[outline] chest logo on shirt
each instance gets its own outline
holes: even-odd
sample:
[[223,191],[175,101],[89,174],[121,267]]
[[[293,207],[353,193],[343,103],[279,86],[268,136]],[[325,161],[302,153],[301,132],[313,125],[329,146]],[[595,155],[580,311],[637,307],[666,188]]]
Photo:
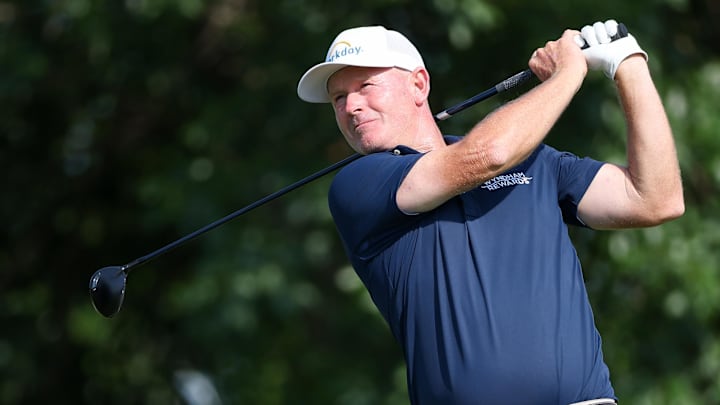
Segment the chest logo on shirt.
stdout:
[[517,172],[515,173],[507,174],[498,176],[491,179],[482,184],[481,188],[491,191],[495,191],[505,187],[520,185],[528,185],[531,183],[532,177],[525,176],[524,172]]

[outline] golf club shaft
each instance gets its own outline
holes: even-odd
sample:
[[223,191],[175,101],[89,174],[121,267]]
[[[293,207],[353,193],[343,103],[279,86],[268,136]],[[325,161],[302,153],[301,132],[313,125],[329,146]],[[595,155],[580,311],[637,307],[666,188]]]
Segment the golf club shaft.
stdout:
[[[277,191],[259,200],[205,226],[183,237],[137,259],[121,267],[126,273],[131,269],[159,256],[193,239],[258,207],[284,195],[346,165],[362,156],[356,153],[317,172]],[[523,83],[534,75],[529,69],[512,76],[484,91],[435,115],[435,121],[442,121],[463,110],[499,93],[510,89]]]
[[133,267],[137,266],[163,254],[231,220],[266,203],[278,198],[321,177],[344,166],[360,157],[360,154],[354,154],[311,175],[281,189],[265,197],[207,225],[165,246],[122,266],[123,270],[127,271]]

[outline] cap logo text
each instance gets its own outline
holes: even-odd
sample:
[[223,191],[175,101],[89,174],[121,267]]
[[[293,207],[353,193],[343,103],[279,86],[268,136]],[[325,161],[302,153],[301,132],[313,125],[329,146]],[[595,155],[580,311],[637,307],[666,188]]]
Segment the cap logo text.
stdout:
[[[326,62],[332,62],[336,59],[341,57],[360,54],[362,51],[362,46],[352,46],[349,42],[343,41],[338,41],[330,50],[327,55]],[[339,47],[343,46],[343,48]]]

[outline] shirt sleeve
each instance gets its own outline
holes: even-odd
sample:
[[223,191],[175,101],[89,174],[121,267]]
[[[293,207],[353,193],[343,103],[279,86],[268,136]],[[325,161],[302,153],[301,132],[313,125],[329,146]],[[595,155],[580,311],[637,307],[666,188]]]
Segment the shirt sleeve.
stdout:
[[586,226],[578,216],[578,206],[582,198],[592,182],[600,168],[604,163],[587,157],[581,158],[571,153],[554,151],[558,157],[559,170],[558,185],[558,195],[559,203],[563,216],[563,220],[568,224],[582,226]]
[[422,154],[395,155],[388,152],[372,154],[359,159],[342,169],[335,177],[329,191],[329,207],[340,236],[350,257],[354,257],[360,260],[370,260],[397,238],[403,232],[397,225],[408,220],[409,216],[399,209],[396,202],[397,190],[407,174]]

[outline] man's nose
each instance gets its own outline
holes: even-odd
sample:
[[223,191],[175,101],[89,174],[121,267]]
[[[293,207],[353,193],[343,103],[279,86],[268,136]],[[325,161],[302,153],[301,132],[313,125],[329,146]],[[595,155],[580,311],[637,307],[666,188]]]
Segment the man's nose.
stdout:
[[359,110],[361,110],[364,102],[364,98],[360,94],[355,92],[351,92],[346,95],[346,103],[345,108],[347,113],[353,113]]

